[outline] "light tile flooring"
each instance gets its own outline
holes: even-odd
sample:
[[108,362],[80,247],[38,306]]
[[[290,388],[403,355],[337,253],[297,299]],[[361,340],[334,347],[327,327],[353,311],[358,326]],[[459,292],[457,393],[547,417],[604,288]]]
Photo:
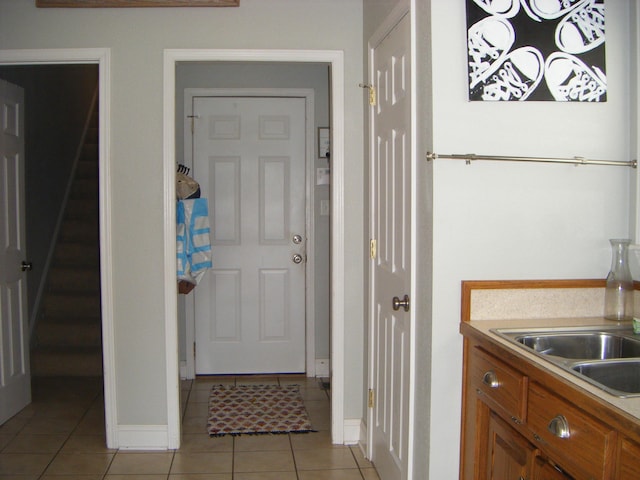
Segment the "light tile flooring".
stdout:
[[[176,451],[149,452],[107,449],[104,445],[104,403],[101,378],[39,378],[34,381],[32,404],[0,427],[0,480],[299,480],[380,480],[375,469],[363,456],[358,447],[332,445],[330,441],[330,417],[329,396],[317,379],[286,375],[273,377],[209,377],[182,382],[183,432],[181,448]],[[244,436],[209,438],[206,431],[208,393],[212,383],[262,383],[299,384],[315,432],[306,434]]]

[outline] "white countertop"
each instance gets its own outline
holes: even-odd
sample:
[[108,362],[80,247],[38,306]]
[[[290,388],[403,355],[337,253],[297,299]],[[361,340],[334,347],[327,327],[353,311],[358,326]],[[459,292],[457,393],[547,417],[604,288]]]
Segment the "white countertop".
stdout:
[[528,360],[542,369],[553,373],[580,388],[589,392],[614,407],[634,417],[640,422],[640,396],[623,398],[619,398],[604,391],[531,352],[525,347],[521,347],[491,331],[493,329],[532,329],[543,328],[561,329],[565,327],[584,327],[601,326],[606,329],[622,325],[632,328],[630,323],[621,324],[617,322],[608,321],[601,317],[592,318],[566,318],[544,319],[508,320],[479,320],[467,322],[469,326],[490,338],[515,354]]

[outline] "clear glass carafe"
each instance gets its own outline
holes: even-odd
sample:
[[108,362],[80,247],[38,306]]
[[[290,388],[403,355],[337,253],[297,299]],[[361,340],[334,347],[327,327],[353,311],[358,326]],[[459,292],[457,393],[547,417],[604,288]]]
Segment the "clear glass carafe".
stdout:
[[633,317],[633,301],[634,289],[633,282],[629,267],[628,258],[628,247],[630,243],[630,239],[610,239],[612,251],[612,258],[611,269],[606,279],[605,300],[605,307],[604,312],[606,320],[623,321],[631,321]]

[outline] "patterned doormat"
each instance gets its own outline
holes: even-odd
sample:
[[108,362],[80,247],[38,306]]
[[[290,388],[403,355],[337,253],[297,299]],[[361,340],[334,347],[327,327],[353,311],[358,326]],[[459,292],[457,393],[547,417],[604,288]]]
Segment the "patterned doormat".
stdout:
[[210,436],[254,434],[304,433],[313,431],[310,421],[297,385],[280,386],[276,385],[241,385],[237,386],[217,385],[212,388],[209,400],[208,432]]

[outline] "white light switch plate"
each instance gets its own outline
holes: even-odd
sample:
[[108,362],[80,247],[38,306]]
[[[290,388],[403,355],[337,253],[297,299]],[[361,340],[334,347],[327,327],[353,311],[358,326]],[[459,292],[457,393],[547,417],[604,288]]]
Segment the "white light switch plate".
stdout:
[[323,216],[328,216],[329,214],[329,200],[321,200],[320,203],[320,215]]

